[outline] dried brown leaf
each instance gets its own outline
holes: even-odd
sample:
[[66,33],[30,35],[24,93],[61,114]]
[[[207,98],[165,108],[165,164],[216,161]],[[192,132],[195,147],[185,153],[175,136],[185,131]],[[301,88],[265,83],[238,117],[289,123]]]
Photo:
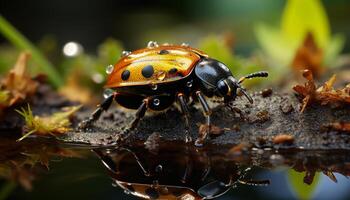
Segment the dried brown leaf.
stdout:
[[292,144],[294,141],[294,137],[292,135],[286,134],[282,134],[275,136],[273,139],[273,143],[276,144]]
[[336,79],[336,75],[334,75],[327,81],[321,87],[317,88],[312,75],[311,71],[307,70],[304,70],[303,75],[308,81],[303,85],[297,85],[292,88],[295,90],[302,98],[303,96],[301,112],[303,112],[307,106],[313,103],[318,103],[322,105],[332,104],[333,105],[338,106],[342,104],[350,104],[350,83],[345,88],[341,89],[333,89],[333,85]]
[[98,101],[94,96],[90,90],[86,88],[81,86],[81,84],[77,81],[81,78],[78,71],[74,72],[72,72],[70,76],[69,76],[65,85],[59,89],[59,93],[64,96],[69,100],[79,102],[86,105],[95,105]]
[[2,81],[1,80],[0,86],[2,91],[7,91],[8,95],[8,99],[6,101],[5,105],[1,106],[4,108],[12,106],[15,104],[22,102],[29,97],[34,95],[36,91],[39,84],[37,81],[33,80],[27,71],[27,63],[30,57],[30,53],[21,53],[17,60],[16,64],[14,66]]
[[311,71],[316,77],[319,77],[324,71],[324,69],[322,65],[323,57],[323,51],[317,45],[313,35],[310,31],[305,37],[303,44],[297,49],[296,53],[291,65],[295,72],[300,72],[298,71],[307,69]]
[[240,154],[244,151],[246,151],[252,146],[247,143],[243,143],[245,142],[241,143],[231,148],[228,153],[230,155],[235,155]]
[[333,122],[335,123],[330,123],[323,126],[329,129],[337,131],[346,132],[350,133],[350,122]]
[[[214,125],[210,125],[210,129],[209,131],[210,135],[221,135],[223,132],[225,130],[219,127]],[[209,126],[206,124],[200,124],[199,129],[199,134],[201,135],[206,133],[207,131],[208,133]]]

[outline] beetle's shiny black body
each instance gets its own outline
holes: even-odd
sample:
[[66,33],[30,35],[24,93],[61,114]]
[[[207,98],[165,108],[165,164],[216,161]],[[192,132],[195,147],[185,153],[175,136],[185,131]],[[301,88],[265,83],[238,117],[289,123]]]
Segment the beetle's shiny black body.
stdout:
[[[206,101],[206,97],[211,97],[215,96],[224,98],[224,102],[228,103],[236,98],[238,88],[246,96],[252,104],[252,98],[245,91],[240,84],[243,80],[255,77],[266,77],[268,72],[257,72],[244,77],[237,81],[227,66],[219,61],[208,57],[207,55],[200,51],[186,46],[158,46],[154,49],[154,44],[149,47],[150,49],[135,51],[129,59],[125,57],[115,65],[120,68],[114,70],[107,80],[107,87],[113,89],[114,93],[106,99],[92,115],[90,118],[82,123],[82,128],[98,119],[102,111],[106,111],[114,99],[121,106],[131,109],[137,109],[136,118],[130,128],[135,128],[140,119],[144,116],[147,109],[157,111],[161,111],[170,107],[173,103],[177,101],[185,118],[187,137],[189,142],[191,139],[188,133],[189,125],[189,110],[188,106],[190,98],[201,103],[206,120],[206,125],[210,127],[210,119],[211,111]],[[197,138],[196,145],[202,145],[209,132],[201,136],[202,138]]]

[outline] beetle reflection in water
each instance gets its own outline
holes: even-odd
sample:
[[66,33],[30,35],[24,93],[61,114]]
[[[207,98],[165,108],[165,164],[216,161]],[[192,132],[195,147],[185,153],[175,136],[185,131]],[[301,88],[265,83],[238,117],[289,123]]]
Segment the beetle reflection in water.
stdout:
[[258,185],[268,185],[270,181],[266,180],[257,181],[251,180],[247,180],[245,176],[250,169],[249,167],[238,166],[235,161],[226,161],[222,159],[209,156],[205,151],[199,150],[190,145],[173,143],[175,144],[165,144],[156,151],[150,151],[145,148],[126,148],[95,150],[117,185],[122,188],[125,192],[144,199],[181,199],[186,200],[209,199],[213,199],[222,195],[239,184]]
[[[131,52],[123,51],[121,59],[114,65],[108,66],[106,71],[109,75],[105,87],[113,91],[98,107],[89,118],[80,123],[80,128],[85,128],[91,125],[94,121],[98,120],[102,112],[107,110],[114,100],[123,107],[136,110],[136,116],[127,132],[136,128],[139,122],[145,114],[147,110],[156,111],[162,111],[168,108],[176,101],[185,119],[186,133],[186,141],[190,142],[192,139],[189,132],[189,116],[190,118],[189,105],[192,102],[199,102],[202,108],[206,120],[206,124],[209,128],[211,124],[211,109],[208,104],[206,98],[218,97],[223,99],[226,104],[234,101],[239,90],[252,104],[254,100],[241,85],[244,80],[257,77],[267,77],[268,73],[263,71],[250,74],[237,80],[227,66],[223,63],[210,57],[202,51],[190,47],[186,44],[180,45],[175,45],[165,44],[159,45],[151,40],[145,48]],[[209,134],[210,128],[195,141],[196,146],[202,146]]]

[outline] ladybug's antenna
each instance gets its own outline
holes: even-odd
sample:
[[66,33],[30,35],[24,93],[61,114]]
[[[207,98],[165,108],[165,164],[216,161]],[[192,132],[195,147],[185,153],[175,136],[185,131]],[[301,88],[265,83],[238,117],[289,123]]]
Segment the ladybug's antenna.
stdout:
[[260,71],[258,72],[252,73],[245,76],[239,79],[238,84],[239,84],[246,80],[247,79],[249,79],[259,77],[266,77],[268,76],[268,72],[264,71]]
[[253,100],[251,96],[246,92],[245,88],[243,88],[240,84],[236,84],[237,86],[243,94],[248,100],[251,104],[253,104]]

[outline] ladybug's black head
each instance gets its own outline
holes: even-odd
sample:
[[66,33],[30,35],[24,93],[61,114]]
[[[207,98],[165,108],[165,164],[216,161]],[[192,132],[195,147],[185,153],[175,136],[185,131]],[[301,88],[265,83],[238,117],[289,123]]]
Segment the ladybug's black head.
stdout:
[[244,80],[256,77],[267,77],[269,73],[265,72],[258,72],[250,74],[241,78],[237,80],[233,77],[232,73],[226,65],[214,59],[208,58],[204,58],[200,61],[199,61],[195,68],[195,75],[199,78],[202,91],[208,96],[216,96],[223,97],[225,102],[229,102],[234,100],[236,98],[238,88],[242,92],[244,96],[248,99],[250,103],[253,103],[253,99],[252,99],[241,85],[240,85]]

